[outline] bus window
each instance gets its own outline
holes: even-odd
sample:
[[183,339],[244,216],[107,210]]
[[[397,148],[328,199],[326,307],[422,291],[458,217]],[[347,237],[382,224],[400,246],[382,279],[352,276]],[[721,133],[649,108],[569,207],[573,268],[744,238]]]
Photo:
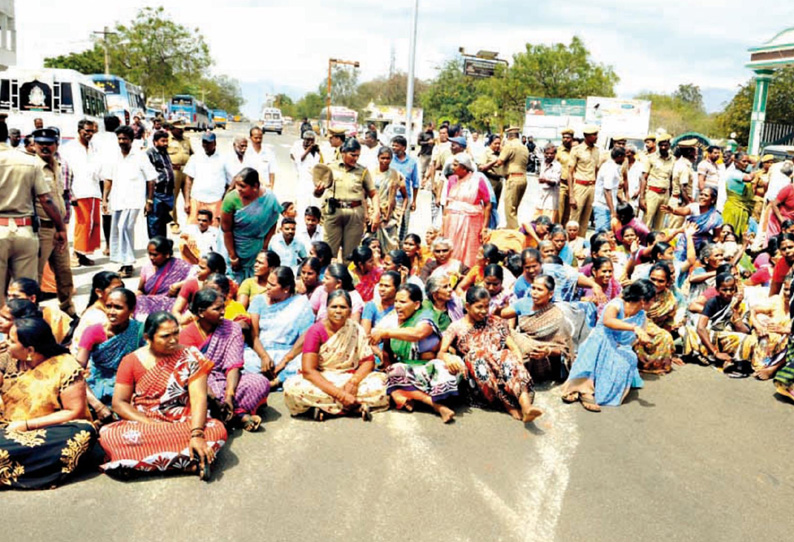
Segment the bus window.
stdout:
[[72,83],[55,83],[60,85],[60,99],[61,101],[59,111],[63,113],[74,113],[74,105],[72,89]]
[[11,98],[11,81],[8,79],[2,79],[0,82],[0,109],[9,109],[12,107]]

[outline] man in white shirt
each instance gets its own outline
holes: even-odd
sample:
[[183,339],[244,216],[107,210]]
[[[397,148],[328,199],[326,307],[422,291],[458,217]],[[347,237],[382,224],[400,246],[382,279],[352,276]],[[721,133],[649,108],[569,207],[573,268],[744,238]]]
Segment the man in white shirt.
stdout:
[[544,161],[540,167],[538,179],[538,200],[535,206],[535,212],[534,217],[547,216],[556,223],[559,204],[559,189],[562,172],[562,165],[556,159],[556,146],[550,143],[544,149]]
[[287,217],[282,219],[280,232],[273,236],[269,244],[268,249],[279,255],[282,266],[290,267],[296,273],[299,263],[307,257],[308,251],[302,243],[296,239],[296,223],[295,219]]
[[367,168],[373,176],[379,171],[378,155],[379,143],[377,139],[377,132],[370,130],[365,133],[358,163],[362,166]]
[[96,263],[88,256],[101,247],[101,233],[100,210],[102,195],[98,176],[100,163],[98,151],[91,141],[97,128],[95,123],[87,119],[83,119],[78,122],[78,138],[64,145],[60,153],[62,157],[68,164],[73,174],[71,193],[75,208],[74,252],[72,259],[72,266],[76,267],[80,265],[92,266]]
[[638,156],[638,150],[635,145],[630,144],[626,146],[626,153],[625,174],[627,185],[627,199],[635,211],[635,216],[638,216],[638,201],[641,182],[642,178],[647,172],[647,167],[645,161]]
[[320,208],[315,206],[308,206],[305,211],[303,227],[299,230],[296,236],[297,240],[303,244],[306,250],[307,254],[310,252],[311,246],[314,241],[324,241],[324,236],[323,227],[319,224],[321,219],[322,214]]
[[215,221],[215,225],[219,225],[222,201],[232,177],[229,173],[227,162],[216,150],[216,137],[214,133],[208,132],[202,136],[202,147],[204,152],[200,152],[191,156],[184,169],[186,188],[186,202],[185,211],[188,216],[188,224],[197,224],[197,214],[200,209],[207,209],[211,211]]
[[212,226],[214,217],[209,209],[200,209],[197,214],[197,224],[186,226],[180,236],[182,240],[180,244],[180,253],[183,259],[194,265],[198,264],[201,257],[211,252],[215,252],[217,247],[219,228]]
[[234,176],[246,167],[256,167],[248,161],[246,157],[246,153],[248,146],[248,140],[242,136],[236,136],[233,141],[233,151],[226,154],[227,172],[231,177],[228,181],[230,185]]
[[135,222],[140,211],[149,205],[146,203],[147,193],[154,189],[154,184],[159,176],[144,153],[133,151],[134,130],[129,126],[121,126],[116,131],[119,151],[114,160],[103,167],[104,191],[102,205],[104,213],[109,209],[112,214],[110,244],[110,260],[121,264],[120,274],[123,279],[132,277],[135,260],[134,249],[134,232]]
[[485,145],[484,140],[481,135],[476,129],[471,132],[471,136],[469,144],[467,148],[470,154],[477,164],[481,161],[481,158],[485,151]]
[[316,205],[320,200],[313,196],[314,186],[312,171],[315,165],[324,162],[319,147],[316,143],[316,133],[310,130],[308,130],[303,133],[302,139],[295,142],[290,152],[290,156],[294,163],[296,168],[298,179],[296,206],[297,212],[303,212],[311,205]]
[[259,173],[261,185],[273,191],[275,183],[275,176],[277,172],[277,168],[276,157],[267,146],[263,145],[263,131],[258,127],[254,126],[249,131],[250,144],[245,153],[245,157],[248,161]]
[[598,171],[595,187],[593,207],[593,213],[595,224],[595,232],[609,231],[611,218],[615,213],[618,190],[621,185],[622,176],[621,167],[625,159],[626,153],[624,147],[614,147],[611,152],[610,158]]

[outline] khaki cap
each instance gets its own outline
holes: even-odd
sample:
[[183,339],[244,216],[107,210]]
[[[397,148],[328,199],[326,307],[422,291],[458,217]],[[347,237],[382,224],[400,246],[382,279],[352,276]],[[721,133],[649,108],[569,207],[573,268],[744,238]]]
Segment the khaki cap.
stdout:
[[515,126],[509,126],[505,131],[505,133],[510,133],[515,132],[517,133],[521,131],[521,130],[519,127]]
[[672,138],[673,137],[669,134],[665,133],[658,136],[656,140],[659,143],[667,141],[668,143]]
[[186,121],[182,118],[178,118],[178,119],[171,121],[170,124],[171,127],[182,128],[186,127]]
[[333,174],[331,169],[325,164],[316,164],[312,170],[313,181],[316,188],[324,187],[325,188],[329,188],[333,183]]
[[770,154],[764,154],[760,161],[762,163],[770,161],[774,161],[775,158],[774,155]]
[[613,141],[627,141],[628,138],[626,136],[622,135],[618,135],[614,137],[613,136]]
[[597,134],[599,131],[599,127],[594,125],[585,125],[582,129],[582,133],[585,135],[590,135]]
[[698,145],[698,140],[695,138],[689,138],[691,139],[682,140],[677,143],[678,148],[679,147],[694,147]]
[[346,132],[344,128],[339,128],[333,127],[328,129],[328,132],[329,136],[345,136]]
[[652,140],[650,141],[655,141],[657,140],[657,136],[654,134],[648,134],[644,139],[643,141],[647,141]]
[[574,134],[574,130],[572,128],[568,127],[561,130],[560,134],[563,135],[567,134],[572,135]]

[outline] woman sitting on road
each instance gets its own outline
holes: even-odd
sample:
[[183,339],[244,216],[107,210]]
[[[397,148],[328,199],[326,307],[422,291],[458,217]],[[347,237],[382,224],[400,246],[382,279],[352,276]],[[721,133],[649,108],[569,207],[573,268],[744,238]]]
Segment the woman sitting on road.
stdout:
[[790,276],[785,279],[781,293],[763,300],[750,309],[750,323],[753,335],[757,338],[757,347],[753,350],[752,363],[756,378],[760,380],[770,380],[784,364],[789,332],[792,324],[792,319],[789,312],[791,304],[792,292],[792,277]]
[[185,325],[189,324],[192,319],[192,313],[186,309],[191,305],[194,295],[205,286],[205,282],[208,277],[215,273],[226,274],[226,263],[224,257],[217,253],[211,252],[201,257],[198,264],[198,272],[195,277],[187,279],[183,284],[171,311],[180,321],[180,324]]
[[144,345],[143,332],[143,324],[131,318],[135,310],[136,298],[133,292],[124,288],[118,288],[108,295],[105,304],[107,322],[89,326],[82,335],[76,358],[79,364],[90,371],[87,381],[88,386],[87,395],[89,403],[100,422],[107,423],[112,420],[111,406],[114,390],[117,370],[123,358]]
[[9,366],[0,375],[0,481],[0,486],[29,489],[46,489],[60,484],[74,472],[96,438],[96,431],[91,423],[86,398],[86,384],[83,378],[83,370],[65,348],[57,343],[48,324],[40,318],[16,319],[8,337]]
[[343,264],[335,263],[328,266],[323,281],[323,287],[316,289],[311,298],[311,303],[312,309],[316,314],[316,321],[322,321],[326,315],[326,310],[327,300],[329,296],[333,291],[341,289],[349,293],[352,303],[352,310],[351,317],[357,324],[360,320],[364,305],[364,303],[359,293],[355,289],[352,278],[346,267]]
[[586,410],[599,413],[602,405],[619,406],[625,398],[631,388],[643,388],[643,382],[637,369],[637,357],[633,349],[634,342],[649,343],[651,339],[645,330],[646,320],[645,312],[657,291],[648,280],[643,279],[635,282],[624,289],[621,299],[616,299],[608,304],[594,329],[580,347],[563,390],[563,401],[570,403],[579,401]]
[[433,241],[432,248],[432,252],[433,258],[427,260],[422,269],[420,275],[420,279],[426,284],[431,277],[437,277],[446,276],[451,279],[454,288],[462,277],[465,276],[469,269],[465,264],[456,259],[452,258],[453,246],[451,240],[442,237],[438,237]]
[[79,348],[81,337],[86,328],[93,325],[107,323],[106,307],[105,305],[108,295],[114,290],[118,288],[123,288],[124,284],[117,272],[108,271],[100,271],[93,276],[91,291],[86,309],[80,317],[80,319],[74,331],[70,348],[71,353],[76,356]]
[[314,324],[306,334],[303,349],[301,374],[288,378],[284,384],[284,401],[291,414],[296,416],[313,409],[314,418],[321,422],[326,415],[336,416],[347,413],[359,412],[365,421],[369,421],[371,411],[388,409],[388,398],[386,391],[385,374],[374,372],[374,357],[362,327],[351,318],[352,302],[350,294],[345,290],[335,290],[328,295],[327,316],[321,321]]
[[680,327],[677,317],[678,307],[677,301],[672,291],[672,284],[673,274],[669,262],[661,262],[655,263],[650,272],[649,280],[655,288],[656,292],[646,312],[647,321],[646,330],[651,339],[650,343],[636,343],[635,348],[638,358],[638,368],[641,373],[662,374],[671,372],[673,363],[681,365],[682,361],[676,357],[672,332]]
[[106,454],[107,460],[101,467],[105,472],[114,472],[118,469],[132,469],[146,472],[176,470],[197,473],[204,480],[208,480],[210,465],[227,439],[226,429],[221,422],[207,417],[207,379],[214,365],[196,349],[179,345],[179,325],[172,313],[160,311],[149,315],[144,325],[144,335],[147,345],[126,356],[122,361],[117,374],[112,408],[122,420],[103,427],[100,433],[100,443]]
[[173,307],[183,282],[187,279],[192,266],[184,260],[173,257],[173,241],[161,236],[152,237],[147,246],[149,261],[142,269],[136,296],[136,309],[135,318],[143,322],[149,314],[159,311],[171,311]]
[[323,241],[313,241],[309,250],[309,256],[316,258],[320,261],[320,269],[319,280],[322,281],[326,270],[333,260],[334,256],[331,248],[329,244]]
[[[466,292],[466,314],[462,319],[452,323],[443,335],[438,358],[451,367],[464,363],[468,379],[473,382],[486,403],[492,406],[501,405],[512,417],[525,423],[530,422],[543,414],[541,409],[533,405],[534,394],[531,377],[522,363],[522,353],[510,336],[509,329],[503,320],[489,315],[490,294],[483,287],[474,286]],[[450,352],[453,347],[455,354]]]
[[25,299],[31,301],[39,307],[42,313],[44,319],[51,328],[57,342],[61,344],[67,339],[72,323],[73,318],[54,305],[39,306],[39,300],[41,297],[41,293],[39,285],[35,280],[27,278],[18,278],[11,281],[8,287],[7,299]]
[[419,276],[424,265],[425,261],[422,252],[421,238],[416,233],[408,233],[402,243],[402,248],[411,260],[410,273],[413,276]]
[[441,338],[440,331],[432,312],[422,309],[422,291],[412,283],[400,286],[395,298],[395,309],[400,327],[372,330],[370,342],[374,344],[384,343],[384,366],[387,372],[388,392],[398,409],[413,410],[414,401],[430,406],[447,423],[453,420],[455,412],[441,402],[458,395],[458,384],[465,367],[461,361],[451,360],[448,364],[436,358]]
[[308,298],[295,294],[295,281],[293,271],[287,267],[275,267],[268,275],[268,292],[253,298],[249,310],[252,322],[253,338],[252,345],[257,359],[251,358],[245,365],[246,372],[263,373],[272,377],[271,386],[280,386],[287,378],[297,375],[300,369],[300,356],[302,349],[304,335],[316,320]]
[[281,261],[279,255],[271,250],[260,252],[257,256],[254,265],[254,273],[252,277],[245,279],[239,287],[237,294],[237,301],[247,310],[251,302],[255,296],[264,294],[267,289],[267,281],[271,271],[281,265]]
[[426,282],[425,291],[427,296],[422,305],[422,309],[428,312],[434,320],[439,329],[443,334],[452,322],[459,320],[463,317],[463,306],[461,301],[454,293],[450,277],[442,275],[432,277]]
[[310,299],[318,286],[322,286],[322,282],[320,278],[321,272],[321,264],[318,258],[309,256],[301,262],[296,279],[296,293],[304,296]]
[[261,423],[261,419],[256,413],[259,407],[266,403],[270,388],[269,380],[262,374],[242,374],[244,343],[242,330],[238,324],[224,318],[225,300],[217,290],[206,288],[196,293],[190,310],[196,317],[195,321],[180,332],[179,341],[183,346],[198,348],[214,365],[208,377],[209,396],[216,402],[225,423],[235,420],[247,431],[256,431]]
[[373,298],[375,289],[380,279],[383,269],[375,265],[372,249],[364,246],[360,246],[353,250],[352,257],[352,261],[349,269],[354,280],[356,290],[359,294],[364,302],[370,302]]

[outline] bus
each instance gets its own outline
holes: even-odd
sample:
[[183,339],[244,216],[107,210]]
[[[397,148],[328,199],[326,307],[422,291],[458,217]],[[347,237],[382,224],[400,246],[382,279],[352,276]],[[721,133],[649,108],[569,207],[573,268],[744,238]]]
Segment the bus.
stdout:
[[261,117],[262,126],[261,127],[264,134],[269,131],[274,132],[281,136],[283,129],[283,120],[281,110],[277,108],[265,106],[262,110]]
[[330,127],[328,124],[328,108],[323,108],[320,113],[319,124],[321,129],[322,135],[328,135],[328,128],[343,128],[348,136],[356,137],[358,130],[358,113],[354,110],[341,106],[330,106]]
[[108,110],[110,114],[118,117],[122,125],[130,125],[136,115],[143,119],[146,114],[146,101],[143,90],[139,87],[115,75],[91,74],[91,78],[96,86],[104,91],[106,95]]
[[77,138],[77,123],[84,118],[97,122],[98,130],[104,130],[103,118],[107,113],[106,93],[96,87],[91,78],[74,70],[42,68],[38,69],[12,68],[0,73],[0,114],[7,114],[7,127],[19,129],[22,134],[30,134],[34,128],[34,119],[41,118],[45,127],[54,126],[60,130],[61,138],[65,140]]
[[226,129],[229,116],[227,112],[223,110],[216,109],[212,111],[212,120],[215,127],[220,128]]
[[186,122],[185,130],[206,131],[210,126],[209,111],[205,104],[196,98],[190,95],[176,95],[171,98],[169,105],[169,120],[175,120],[179,118],[184,118]]

